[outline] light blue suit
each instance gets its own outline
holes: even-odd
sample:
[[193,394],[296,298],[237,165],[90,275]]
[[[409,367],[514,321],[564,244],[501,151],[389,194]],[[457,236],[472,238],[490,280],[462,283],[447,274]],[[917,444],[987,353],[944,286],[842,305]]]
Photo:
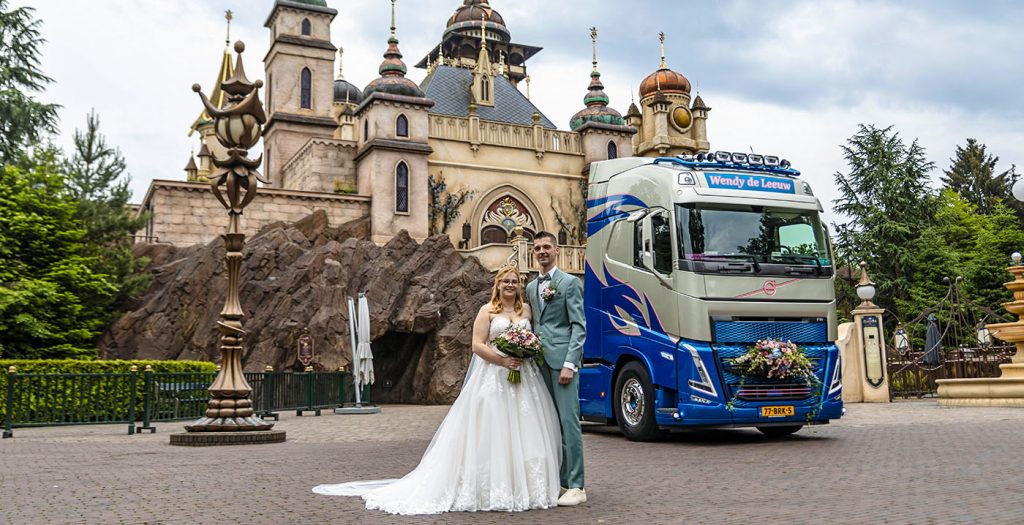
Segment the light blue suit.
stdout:
[[[555,297],[545,302],[540,295],[537,278],[526,286],[527,298],[532,307],[532,319],[533,327],[543,343],[546,365],[543,376],[554,401],[559,416],[562,435],[563,460],[560,471],[561,485],[567,488],[583,488],[584,476],[582,435],[580,425],[579,386],[579,370],[582,364],[582,353],[586,330],[584,312],[582,283],[576,277],[555,269],[548,287],[555,290]],[[563,385],[558,382],[560,372],[566,362],[574,364],[577,370],[571,383]]]

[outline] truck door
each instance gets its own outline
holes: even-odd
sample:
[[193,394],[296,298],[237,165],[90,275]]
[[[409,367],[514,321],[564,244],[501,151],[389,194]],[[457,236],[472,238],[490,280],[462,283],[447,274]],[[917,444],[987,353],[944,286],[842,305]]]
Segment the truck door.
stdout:
[[672,278],[674,263],[674,256],[671,213],[663,208],[651,208],[648,214],[641,220],[634,223],[634,264],[631,281],[635,288],[637,297],[629,302],[634,303],[639,334],[635,339],[636,346],[647,358],[652,368],[652,381],[660,388],[676,389],[675,341],[669,336],[667,328],[676,326],[673,317],[675,304]]

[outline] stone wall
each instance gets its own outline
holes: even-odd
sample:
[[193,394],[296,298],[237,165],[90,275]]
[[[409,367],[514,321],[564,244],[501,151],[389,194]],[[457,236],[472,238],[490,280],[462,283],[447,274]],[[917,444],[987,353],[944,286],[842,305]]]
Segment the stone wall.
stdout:
[[[144,235],[154,242],[184,246],[207,243],[218,238],[225,230],[228,220],[227,212],[213,194],[209,184],[172,181],[154,180],[139,210],[150,212],[152,217]],[[308,216],[319,210],[323,210],[332,224],[340,224],[369,216],[370,197],[327,193],[299,192],[261,187],[256,198],[246,209],[241,219],[242,232],[250,235],[267,225],[277,221],[293,222]]]
[[350,188],[354,192],[356,185],[356,167],[354,159],[356,152],[356,143],[352,141],[313,138],[309,140],[283,168],[282,180],[284,181],[286,189],[291,190],[334,193],[337,188]]

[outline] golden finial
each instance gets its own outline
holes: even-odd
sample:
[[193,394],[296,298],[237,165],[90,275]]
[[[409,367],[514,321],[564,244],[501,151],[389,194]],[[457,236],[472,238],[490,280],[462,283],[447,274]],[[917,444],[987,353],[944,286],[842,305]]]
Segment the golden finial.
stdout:
[[338,51],[338,63],[339,61],[338,68],[338,79],[344,79],[343,72],[343,59],[344,51],[343,47],[339,46]]
[[390,29],[392,38],[396,36],[396,25],[395,8],[396,0],[391,0],[391,25]]
[[592,40],[593,56],[593,71],[597,71],[596,45],[596,43],[598,33],[596,27],[590,27],[590,35]]
[[665,32],[659,32],[659,37],[661,48],[661,61],[660,68],[667,68],[667,65],[665,61]]

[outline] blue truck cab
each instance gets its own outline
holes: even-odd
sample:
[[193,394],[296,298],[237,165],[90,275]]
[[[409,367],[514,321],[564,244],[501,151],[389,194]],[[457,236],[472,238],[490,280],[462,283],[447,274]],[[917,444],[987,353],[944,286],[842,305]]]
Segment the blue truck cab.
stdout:
[[[718,151],[690,157],[616,159],[592,164],[588,188],[588,237],[584,287],[587,333],[580,379],[581,414],[584,419],[618,424],[627,438],[640,441],[657,439],[667,428],[753,427],[770,436],[790,434],[809,424],[824,424],[843,415],[839,355],[836,345],[837,323],[833,265],[828,239],[820,217],[821,205],[809,186],[787,162],[776,157]],[[789,341],[798,345],[813,364],[813,377],[778,380],[744,376],[729,364],[761,339]]]

